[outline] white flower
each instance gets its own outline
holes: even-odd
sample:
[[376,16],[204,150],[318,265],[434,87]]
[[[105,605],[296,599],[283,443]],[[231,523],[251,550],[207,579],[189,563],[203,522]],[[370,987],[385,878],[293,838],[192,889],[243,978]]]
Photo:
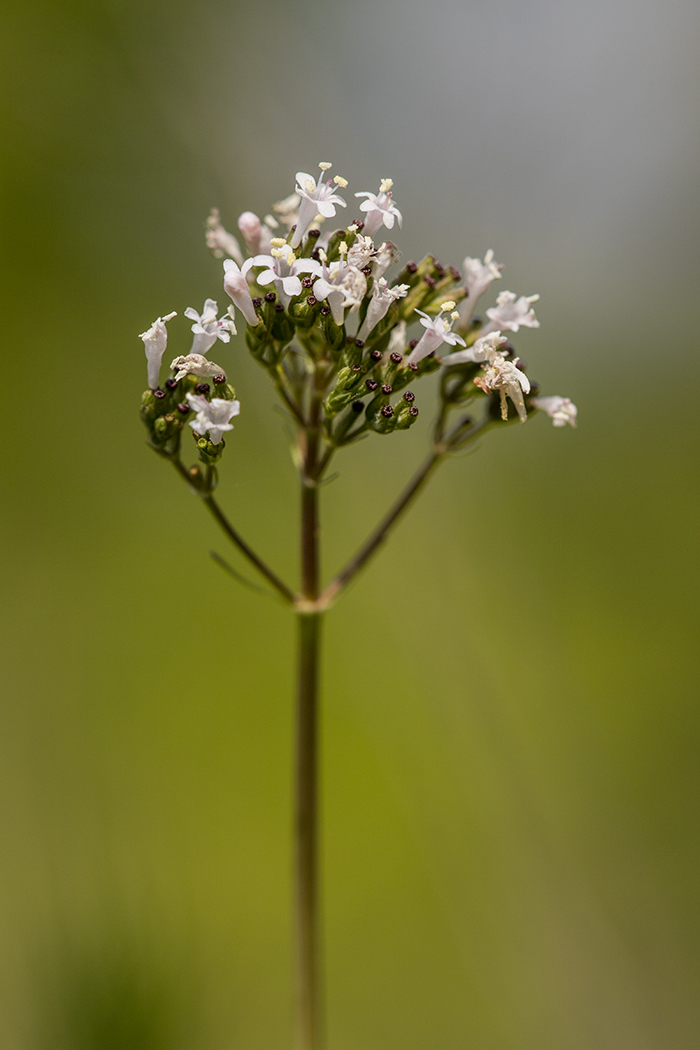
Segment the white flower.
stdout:
[[402,217],[401,213],[393,202],[391,190],[394,182],[390,179],[381,179],[379,194],[374,194],[367,191],[358,192],[354,196],[367,198],[360,206],[360,210],[367,213],[364,223],[363,233],[367,236],[373,236],[382,224],[389,229],[393,228],[396,219],[400,228],[402,224]]
[[333,318],[337,325],[342,325],[344,321],[344,312],[346,307],[359,305],[363,298],[366,291],[366,277],[357,268],[348,266],[344,253],[340,260],[332,262],[329,267],[324,261],[321,275],[316,281],[313,287],[313,296],[320,301],[327,300],[332,312]]
[[442,365],[449,366],[468,363],[481,363],[490,359],[490,355],[508,342],[498,331],[481,337],[470,347],[442,358]]
[[207,298],[201,315],[193,308],[189,307],[184,311],[184,315],[195,322],[191,327],[194,337],[190,353],[205,356],[217,340],[224,342],[230,342],[230,334],[236,334],[236,329],[233,320],[227,316],[220,320],[217,318],[218,308],[216,301]]
[[387,354],[390,355],[395,352],[403,354],[406,344],[407,326],[405,321],[401,321],[393,328],[387,349]]
[[543,411],[551,417],[555,427],[562,427],[568,424],[575,428],[577,424],[577,407],[567,398],[563,398],[559,396],[548,396],[550,397],[532,398],[531,402],[534,407]]
[[205,396],[188,393],[187,400],[192,408],[197,413],[196,418],[189,423],[193,430],[202,436],[208,432],[210,441],[214,444],[219,445],[224,433],[233,429],[230,419],[240,413],[240,402],[216,398],[208,401]]
[[260,321],[256,314],[253,306],[252,299],[245,275],[254,263],[252,259],[246,260],[241,267],[232,259],[225,259],[224,264],[224,289],[233,301],[236,307],[240,309],[249,325],[256,326]]
[[528,393],[530,389],[530,384],[526,375],[515,366],[512,361],[507,361],[503,353],[493,350],[489,355],[489,364],[484,369],[483,375],[474,378],[474,384],[487,393],[491,393],[497,390],[500,392],[501,414],[503,420],[507,420],[508,414],[506,396],[510,398],[516,408],[521,422],[526,422],[527,415],[522,392]]
[[176,312],[172,312],[163,318],[159,317],[153,323],[150,328],[139,336],[144,342],[145,354],[147,359],[148,383],[150,389],[154,390],[158,388],[160,367],[163,355],[167,346],[167,335],[166,322],[176,316]]
[[409,289],[409,285],[401,284],[390,289],[383,277],[374,284],[365,319],[356,337],[364,341],[384,317],[392,303],[406,295]]
[[190,355],[176,357],[171,363],[171,369],[176,370],[175,380],[178,381],[188,374],[192,374],[201,377],[210,377],[218,375],[225,375],[223,368],[219,365],[198,354],[188,354]]
[[292,297],[299,295],[303,289],[298,273],[310,273],[319,275],[321,271],[321,265],[316,260],[305,258],[297,259],[290,246],[283,239],[273,240],[273,246],[269,255],[258,255],[253,258],[252,264],[257,267],[261,266],[266,267],[256,277],[256,283],[264,287],[274,281],[277,287],[280,297],[286,308]]
[[243,261],[243,256],[238,242],[234,235],[225,230],[221,223],[219,209],[212,209],[205,223],[207,245],[216,257],[221,259],[225,254],[236,260],[240,266]]
[[390,241],[386,241],[381,244],[372,262],[373,274],[375,279],[381,278],[400,254],[396,245]]
[[417,363],[432,353],[444,342],[453,345],[458,344],[465,346],[464,340],[458,335],[451,331],[451,321],[446,321],[443,316],[439,315],[435,318],[431,318],[421,310],[414,311],[422,316],[421,323],[426,330],[419,342],[408,357],[408,364]]
[[487,334],[497,329],[504,329],[517,332],[521,326],[535,328],[541,327],[530,304],[539,300],[539,295],[523,296],[517,299],[515,293],[504,291],[497,296],[497,305],[486,311],[489,321],[482,330],[482,334]]
[[316,182],[311,175],[300,171],[296,175],[296,193],[302,198],[298,217],[291,245],[293,249],[301,243],[316,216],[320,215],[326,218],[333,217],[336,213],[335,204],[346,208],[346,202],[334,192],[338,185],[347,186],[347,181],[338,176],[333,180],[324,181],[323,177],[330,164],[321,164],[322,173]]
[[463,264],[464,274],[464,284],[467,294],[466,298],[459,304],[461,323],[466,323],[471,316],[478,300],[488,288],[493,280],[501,278],[502,265],[495,262],[493,250],[489,249],[484,258],[483,262],[477,258],[466,257]]
[[376,254],[376,250],[373,241],[371,237],[358,234],[352,246],[349,250],[347,258],[349,265],[354,266],[361,270],[364,267],[366,267]]

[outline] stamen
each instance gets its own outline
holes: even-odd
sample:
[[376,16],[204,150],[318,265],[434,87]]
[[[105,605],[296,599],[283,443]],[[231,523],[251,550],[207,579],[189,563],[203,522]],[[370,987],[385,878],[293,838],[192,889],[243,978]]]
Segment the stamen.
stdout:
[[393,179],[382,179],[380,183],[380,192],[387,193],[390,191],[393,186]]
[[348,181],[340,176],[335,176],[333,180],[336,184],[342,188],[346,188],[348,185]]
[[324,172],[328,170],[332,167],[332,163],[330,162],[320,162],[318,166]]

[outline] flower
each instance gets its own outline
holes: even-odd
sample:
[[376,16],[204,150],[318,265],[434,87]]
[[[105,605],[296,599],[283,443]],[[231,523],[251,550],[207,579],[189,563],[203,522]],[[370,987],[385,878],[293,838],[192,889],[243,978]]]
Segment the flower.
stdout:
[[408,364],[417,363],[432,353],[444,342],[453,345],[458,344],[465,346],[464,340],[458,335],[451,331],[451,321],[446,321],[444,317],[439,315],[433,319],[422,311],[416,309],[416,313],[421,314],[422,318],[420,323],[425,327],[426,331],[408,358]]
[[497,305],[486,311],[489,321],[482,330],[482,334],[487,334],[497,329],[504,329],[517,332],[521,326],[525,327],[536,328],[540,327],[540,323],[536,318],[531,304],[539,300],[539,294],[517,298],[514,292],[504,291],[497,296]]
[[563,398],[559,396],[548,396],[550,397],[532,398],[531,403],[536,409],[540,409],[550,416],[555,427],[562,427],[568,424],[575,428],[577,424],[577,407],[567,398]]
[[216,258],[222,258],[225,254],[236,260],[240,266],[244,260],[239,243],[234,235],[225,230],[220,221],[220,214],[218,209],[212,209],[206,221],[205,227],[206,233],[206,243]]
[[348,253],[348,264],[361,269],[369,264],[373,259],[377,251],[371,237],[358,234],[353,244]]
[[195,322],[191,327],[194,337],[190,353],[205,356],[218,339],[225,343],[230,341],[230,334],[236,334],[236,328],[232,318],[228,317],[217,320],[218,308],[216,301],[207,298],[201,315],[193,308],[189,307],[184,311],[184,315]]
[[497,390],[500,392],[501,410],[501,418],[507,421],[508,415],[506,396],[510,398],[516,408],[521,422],[526,422],[527,415],[522,392],[528,393],[530,389],[530,384],[527,376],[514,365],[512,361],[506,360],[505,355],[497,350],[492,350],[489,355],[489,364],[484,369],[483,375],[475,378],[473,383],[487,393],[491,393]]
[[282,239],[273,239],[270,255],[256,255],[252,261],[252,265],[267,267],[255,277],[258,285],[265,286],[274,281],[277,286],[281,301],[288,307],[291,298],[300,294],[303,288],[298,273],[309,273],[320,275],[321,265],[316,260],[307,258],[297,259],[289,244]]
[[154,390],[158,388],[160,367],[163,355],[167,346],[167,335],[166,322],[177,316],[175,311],[163,317],[158,317],[147,331],[138,336],[144,341],[145,354],[147,359],[148,381],[149,388]]
[[442,358],[442,365],[449,366],[470,363],[480,363],[489,359],[491,354],[508,342],[498,331],[481,337],[470,347]]
[[196,418],[189,423],[195,432],[203,436],[208,432],[210,441],[217,446],[222,439],[224,432],[234,429],[229,420],[240,413],[240,404],[237,400],[233,401],[217,398],[208,401],[205,396],[188,393],[187,400],[192,408],[197,412]]
[[391,190],[394,182],[390,179],[381,179],[379,194],[374,194],[367,191],[358,192],[354,196],[367,198],[360,206],[360,210],[367,213],[364,223],[364,228],[363,232],[365,236],[373,236],[382,224],[389,229],[393,228],[396,219],[400,228],[402,224],[402,217],[401,213],[393,202]]
[[[249,255],[253,256],[263,251],[269,250],[273,231],[267,222],[262,223],[257,215],[249,210],[241,214],[238,219],[238,227],[243,238]],[[278,225],[273,218],[274,225]]]
[[399,255],[399,251],[396,245],[390,241],[386,241],[381,244],[372,262],[373,274],[375,280],[383,276]]
[[478,300],[488,288],[493,280],[501,278],[502,264],[495,263],[493,250],[489,249],[484,257],[483,262],[477,258],[466,257],[463,264],[464,274],[464,285],[467,294],[465,299],[459,304],[461,323],[466,323],[471,316]]
[[[333,180],[323,181],[323,174],[315,181],[311,175],[300,171],[296,175],[296,192],[301,198],[300,210],[291,244],[292,249],[299,246],[316,216],[320,214],[325,218],[333,217],[336,213],[335,204],[346,208],[346,202],[335,193],[334,182],[342,187],[347,186],[346,180],[337,175]],[[324,162],[319,165],[324,174],[332,165]]]
[[403,284],[389,288],[384,278],[380,278],[375,282],[372,292],[365,319],[357,334],[357,338],[366,341],[369,335],[379,322],[383,319],[392,303],[406,295],[409,289],[409,285]]
[[316,281],[313,287],[313,294],[318,301],[327,300],[332,312],[333,319],[338,326],[344,323],[344,312],[346,307],[359,305],[364,297],[366,290],[366,277],[356,268],[347,264],[347,247],[341,243],[341,258],[328,266],[322,253],[323,261],[321,275]]
[[254,309],[250,292],[245,276],[253,264],[253,260],[249,259],[244,262],[241,267],[232,259],[225,259],[224,264],[224,289],[244,316],[247,323],[252,326],[256,326],[260,321]]
[[189,355],[176,357],[171,363],[171,369],[176,370],[175,380],[178,381],[188,374],[192,374],[201,377],[208,377],[220,375],[225,375],[223,368],[217,364],[211,362],[206,358],[201,355],[194,353],[187,354]]

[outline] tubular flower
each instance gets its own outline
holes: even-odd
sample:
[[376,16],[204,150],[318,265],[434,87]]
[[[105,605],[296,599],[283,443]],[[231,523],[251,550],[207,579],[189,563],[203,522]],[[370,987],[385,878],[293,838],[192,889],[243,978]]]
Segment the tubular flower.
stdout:
[[273,231],[267,222],[262,223],[257,215],[249,210],[239,215],[238,226],[249,255],[253,256],[261,252],[269,252]]
[[281,300],[287,308],[292,297],[299,295],[303,289],[298,273],[309,273],[319,275],[321,271],[321,265],[315,260],[306,258],[297,259],[290,246],[282,238],[273,240],[270,255],[258,255],[253,258],[252,262],[255,267],[262,266],[266,268],[255,278],[258,285],[265,286],[274,281]]
[[191,327],[194,337],[190,353],[205,356],[218,339],[226,343],[230,341],[230,334],[236,334],[236,328],[233,320],[227,316],[219,321],[217,302],[207,298],[201,315],[193,308],[189,307],[184,311],[184,315],[194,322]]
[[299,171],[296,176],[297,183],[296,192],[301,199],[299,214],[291,245],[293,249],[299,246],[316,216],[320,215],[326,218],[333,217],[336,213],[336,204],[346,208],[346,202],[335,192],[336,186],[347,187],[347,181],[339,176],[324,182],[323,175],[332,166],[326,162],[321,164],[322,173],[316,182],[311,175]]
[[174,359],[171,363],[171,369],[176,370],[175,380],[179,381],[188,374],[195,375],[201,377],[210,377],[218,375],[225,375],[224,369],[219,365],[198,354],[191,354],[184,356],[180,356]]
[[175,311],[163,317],[158,317],[147,331],[138,336],[143,340],[147,360],[148,382],[149,388],[153,390],[157,389],[159,385],[159,377],[161,361],[167,345],[167,335],[166,322],[177,316]]
[[261,321],[256,315],[247,281],[245,276],[253,264],[253,259],[247,259],[240,268],[233,259],[226,259],[224,263],[224,289],[244,316],[247,323],[252,326],[256,326]]
[[554,427],[563,427],[567,424],[575,428],[577,424],[577,407],[567,398],[563,398],[559,396],[550,396],[541,398],[532,398],[531,403],[534,407],[545,412],[552,419]]
[[498,329],[504,329],[516,332],[522,327],[537,328],[541,326],[530,304],[539,301],[539,294],[516,298],[516,294],[509,291],[502,291],[497,298],[497,305],[486,311],[489,321],[482,330],[482,334],[487,334]]
[[491,351],[489,355],[489,364],[484,369],[483,375],[474,378],[474,384],[488,394],[498,390],[500,394],[501,408],[501,418],[507,421],[508,413],[506,397],[510,398],[516,409],[521,422],[527,422],[527,413],[523,397],[523,392],[528,393],[530,389],[530,384],[526,375],[521,371],[499,351]]
[[464,340],[451,330],[452,317],[448,322],[441,314],[434,318],[430,317],[422,311],[416,310],[415,312],[422,315],[421,323],[426,330],[419,342],[408,357],[408,364],[417,363],[432,353],[444,342],[453,346],[457,344],[465,346]]
[[442,358],[442,365],[449,366],[470,363],[481,363],[489,359],[490,354],[499,350],[501,346],[506,345],[507,341],[499,331],[480,337],[472,346]]
[[367,198],[360,206],[360,210],[367,213],[364,222],[364,236],[373,236],[382,224],[388,229],[392,229],[397,219],[400,228],[402,224],[402,216],[392,199],[392,187],[394,182],[390,179],[381,179],[379,194],[374,194],[367,191],[358,192],[354,196]]
[[206,221],[205,227],[206,233],[206,243],[216,258],[222,258],[227,255],[234,259],[240,266],[243,262],[243,257],[239,243],[234,235],[225,230],[220,220],[220,214],[218,209],[212,209]]
[[472,314],[478,299],[485,293],[492,281],[501,278],[502,265],[495,262],[493,250],[489,249],[484,257],[483,262],[477,258],[466,257],[463,264],[464,272],[464,284],[467,294],[466,298],[460,303],[460,315],[462,323],[466,322]]
[[373,275],[376,280],[383,276],[399,255],[399,251],[396,245],[390,241],[386,241],[381,244],[372,262]]
[[384,278],[380,278],[374,284],[365,319],[357,334],[358,338],[365,341],[376,326],[385,316],[393,302],[400,298],[405,297],[409,289],[409,285],[401,284],[390,288]]
[[193,430],[202,436],[208,433],[210,441],[216,445],[220,443],[224,433],[233,429],[230,419],[240,414],[240,402],[214,398],[209,402],[205,396],[188,393],[187,400],[193,410],[197,413],[196,418],[189,423]]
[[356,267],[347,265],[347,250],[341,244],[341,259],[328,265],[324,259],[321,274],[313,286],[313,294],[318,301],[326,300],[331,309],[334,322],[338,325],[344,324],[344,312],[346,307],[358,305],[362,300],[366,291],[366,277]]

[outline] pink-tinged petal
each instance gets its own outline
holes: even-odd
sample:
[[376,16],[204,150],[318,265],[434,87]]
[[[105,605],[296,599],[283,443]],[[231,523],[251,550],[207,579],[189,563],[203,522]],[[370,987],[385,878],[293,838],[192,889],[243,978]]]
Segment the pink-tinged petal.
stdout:
[[375,210],[375,206],[374,202],[370,200],[366,200],[359,206],[359,210],[363,212],[367,212]]
[[372,198],[376,195],[368,191],[360,191],[362,192],[357,192],[353,195],[357,198],[362,197]]
[[383,217],[384,226],[389,229],[393,229],[395,219],[394,218],[394,214],[388,211],[385,211]]
[[394,209],[394,215],[396,216],[400,229],[402,226],[402,214],[395,206]]

